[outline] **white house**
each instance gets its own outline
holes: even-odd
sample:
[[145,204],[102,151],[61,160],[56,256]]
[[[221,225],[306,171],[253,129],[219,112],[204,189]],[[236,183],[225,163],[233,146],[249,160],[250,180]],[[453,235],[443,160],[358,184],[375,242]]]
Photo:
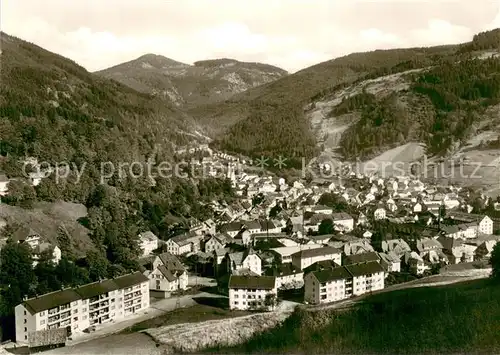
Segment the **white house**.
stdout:
[[51,261],[56,265],[60,262],[62,255],[60,248],[56,245],[52,245],[52,244],[46,242],[42,242],[35,247],[33,249],[33,254],[32,252],[33,260],[33,267],[37,265],[42,254],[42,253],[46,252],[50,253],[51,257]]
[[152,254],[153,250],[157,249],[158,247],[158,237],[150,231],[146,231],[148,232],[141,233],[139,236],[139,247],[141,248],[142,252],[142,256],[146,256]]
[[231,310],[246,310],[250,309],[263,310],[273,310],[276,304],[277,291],[276,280],[274,276],[243,276],[231,275],[229,281],[229,305]]
[[386,210],[383,208],[377,208],[374,212],[374,219],[377,220],[381,220],[386,218]]
[[41,241],[41,237],[37,232],[30,228],[26,227],[20,227],[12,236],[12,240],[19,243],[27,243],[31,248],[35,248],[39,245]]
[[196,252],[200,250],[200,242],[203,236],[197,235],[184,234],[173,237],[166,242],[168,252],[174,255],[182,255],[191,252]]
[[424,262],[423,258],[417,253],[413,251],[411,252],[405,253],[404,257],[404,261],[406,265],[408,265],[411,271],[418,275],[423,274],[426,270],[430,269],[429,268]]
[[401,266],[400,257],[393,252],[388,252],[390,253],[379,253],[380,261],[380,263],[384,269],[387,273],[394,272],[400,272],[401,270]]
[[179,290],[183,290],[187,289],[188,283],[188,275],[187,271],[178,258],[174,255],[168,252],[155,256],[141,259],[140,261],[144,268],[143,273],[149,280],[149,289],[155,292],[155,295],[159,295],[163,297],[170,297],[171,293]]
[[4,196],[7,195],[8,191],[8,186],[9,180],[5,174],[1,173],[0,174],[0,196]]
[[251,248],[243,252],[227,253],[226,255],[227,269],[229,273],[234,273],[240,270],[248,270],[258,275],[262,275],[262,260],[255,251]]
[[317,205],[312,208],[312,212],[319,214],[331,214],[333,213],[333,209],[329,207],[321,205]]
[[317,262],[326,260],[330,260],[334,261],[337,265],[341,265],[341,252],[339,249],[331,247],[325,247],[321,248],[317,248],[305,250],[302,250],[292,255],[292,264],[297,267],[303,270],[309,266]]
[[354,227],[354,221],[353,217],[346,213],[340,212],[342,213],[336,213],[332,214],[333,223],[336,228],[337,229],[341,231],[348,232],[352,231]]
[[91,326],[95,326],[124,319],[149,308],[149,297],[148,278],[137,272],[112,279],[108,279],[74,288],[69,288],[24,300],[23,302],[15,307],[15,324],[16,342],[20,345],[28,345],[29,335],[38,331],[50,329],[66,328],[72,333],[80,333]]
[[223,248],[229,243],[231,243],[233,240],[229,235],[225,234],[215,234],[217,235],[212,235],[208,237],[208,239],[204,244],[204,249],[205,253],[211,253],[215,250]]
[[493,235],[493,222],[491,218],[487,216],[483,215],[463,213],[459,212],[449,212],[449,217],[457,221],[465,223],[474,223],[472,222],[478,223],[478,228],[480,233],[488,235]]
[[319,248],[323,248],[323,245],[319,244],[312,243],[310,244],[306,244],[291,246],[280,247],[270,249],[280,258],[280,262],[283,264],[292,262],[292,255],[299,252],[303,250],[315,249]]

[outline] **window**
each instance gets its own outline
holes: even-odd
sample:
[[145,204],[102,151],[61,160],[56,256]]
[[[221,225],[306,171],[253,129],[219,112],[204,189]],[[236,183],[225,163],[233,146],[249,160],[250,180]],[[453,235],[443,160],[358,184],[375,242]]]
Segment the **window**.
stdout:
[[24,311],[24,315],[27,315],[27,313],[25,309]]
[[83,308],[82,311],[82,312],[86,312],[87,310],[87,308]]
[[78,313],[78,309],[76,309],[73,311],[73,315],[74,314]]
[[27,332],[27,327],[24,327],[24,332]]
[[27,340],[27,335],[26,336],[25,334],[24,339]]
[[87,319],[87,316],[85,315],[83,315],[82,319],[85,320]]
[[40,323],[40,325],[44,325],[45,324],[45,320],[41,320]]
[[45,311],[41,311],[43,312],[40,312],[40,316],[44,316],[45,315]]
[[24,324],[28,323],[27,322],[27,319],[24,319]]

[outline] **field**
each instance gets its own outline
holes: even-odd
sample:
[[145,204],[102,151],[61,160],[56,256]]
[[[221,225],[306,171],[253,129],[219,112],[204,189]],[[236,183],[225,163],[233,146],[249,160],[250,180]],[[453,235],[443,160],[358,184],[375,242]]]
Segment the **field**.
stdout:
[[268,332],[263,333],[236,347],[213,348],[206,351],[215,353],[277,353],[382,354],[425,354],[462,353],[472,354],[481,353],[498,353],[500,349],[500,340],[498,336],[500,329],[500,285],[494,284],[488,279],[432,288],[422,287],[379,294],[365,299],[356,308],[342,313],[331,310],[312,312],[298,310],[280,326]]
[[250,312],[240,311],[230,311],[213,305],[203,304],[197,304],[188,308],[181,308],[165,314],[161,316],[144,321],[129,328],[124,331],[126,333],[141,331],[151,328],[155,328],[177,324],[186,323],[205,322],[203,321],[222,319],[250,315]]

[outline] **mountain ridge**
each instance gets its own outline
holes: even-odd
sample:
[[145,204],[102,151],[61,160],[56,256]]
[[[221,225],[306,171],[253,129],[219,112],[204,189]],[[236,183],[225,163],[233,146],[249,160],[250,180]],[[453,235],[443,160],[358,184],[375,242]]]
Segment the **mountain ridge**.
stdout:
[[188,107],[195,107],[201,104],[208,104],[222,101],[228,99],[235,94],[241,93],[253,87],[268,83],[288,74],[285,70],[268,64],[244,62],[228,58],[211,59],[196,61],[192,65],[179,62],[162,56],[151,54],[147,54],[130,61],[96,72],[100,76],[115,80],[140,92],[153,94],[167,101],[180,108]]
[[[459,110],[465,110],[466,104],[470,112],[475,111],[475,115],[480,115],[481,108],[480,101],[487,105],[493,104],[488,95],[470,100],[457,90],[465,91],[475,87],[480,93],[484,85],[498,85],[490,81],[494,76],[495,65],[488,61],[473,63],[474,56],[489,56],[500,47],[500,29],[475,34],[471,42],[454,45],[442,45],[434,47],[393,49],[349,54],[342,57],[320,63],[270,83],[236,95],[222,103],[196,108],[190,112],[200,123],[208,127],[219,125],[223,128],[214,131],[215,139],[214,143],[218,148],[254,156],[286,156],[292,158],[299,156],[298,151],[306,152],[302,157],[311,158],[322,152],[321,142],[318,138],[308,113],[318,105],[324,105],[328,96],[339,95],[339,101],[334,106],[338,105],[348,97],[349,88],[358,85],[362,82],[393,75],[401,75],[408,77],[405,90],[415,91],[410,95],[415,107],[431,110],[436,117],[447,117],[451,120],[454,114],[443,113],[432,93],[436,90],[446,90],[437,95],[444,95],[449,98],[454,95],[458,105],[452,104]],[[434,67],[448,71],[449,77],[440,79],[452,81],[441,88],[433,87],[433,83],[425,81],[432,79],[422,74],[409,72]],[[385,142],[374,140],[367,148],[377,153],[373,148],[378,146],[379,153],[394,147],[398,140],[397,136]],[[491,78],[465,82],[461,78],[458,70],[465,70],[469,75],[476,70],[483,75],[489,74]],[[444,141],[440,143],[436,139],[437,146],[431,147],[432,154],[445,152],[452,142],[441,133]],[[341,159],[350,158],[358,154],[353,150],[347,155],[347,146],[354,146],[344,138],[340,154]],[[426,134],[432,134],[434,126],[427,123],[415,131],[422,140]],[[288,130],[294,133],[287,137],[281,136],[283,124],[288,121],[297,128]],[[359,112],[369,108],[370,104],[361,100],[354,111]],[[388,103],[381,116],[395,114],[394,108]],[[300,116],[290,120],[290,112],[301,112]],[[331,117],[324,117],[319,120],[324,124],[332,120]],[[352,137],[356,129],[351,129],[345,137]],[[401,144],[408,143],[411,136],[403,138]],[[298,125],[302,127],[303,134],[296,134]],[[259,126],[266,126],[266,133],[261,132]],[[456,74],[452,74],[454,64],[461,68],[455,70]],[[272,142],[268,137],[279,137]],[[431,75],[441,75],[438,70]],[[342,132],[337,132],[338,137],[342,136]],[[309,126],[307,130],[303,129],[304,125]],[[459,134],[454,127],[454,134]],[[413,113],[418,116],[424,113]],[[350,120],[347,115],[343,119]],[[296,150],[299,145],[302,149]]]

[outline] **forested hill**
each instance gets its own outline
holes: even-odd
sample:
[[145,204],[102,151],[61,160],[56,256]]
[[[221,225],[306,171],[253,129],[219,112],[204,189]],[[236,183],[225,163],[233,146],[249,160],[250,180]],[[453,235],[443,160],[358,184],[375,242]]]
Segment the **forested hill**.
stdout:
[[[31,250],[23,244],[9,243],[1,249],[0,257],[0,322],[4,332],[13,330],[13,309],[22,299],[66,287],[116,276],[138,269],[137,259],[139,255],[138,234],[150,230],[164,240],[187,230],[191,221],[205,220],[214,216],[208,204],[214,200],[230,200],[232,196],[231,184],[224,180],[214,179],[174,178],[169,171],[158,177],[158,165],[165,161],[172,162],[174,145],[192,143],[198,129],[194,121],[186,114],[149,95],[139,93],[119,83],[92,74],[70,60],[14,37],[1,32],[0,141],[0,169],[9,179],[7,196],[2,196],[1,202],[30,209],[40,201],[53,202],[62,200],[86,205],[87,215],[77,221],[86,228],[93,246],[84,259],[67,249],[75,236],[65,232],[68,228],[62,228],[64,240],[52,235],[50,239],[58,243],[62,251],[62,260],[56,268],[48,259],[40,262],[33,269]],[[69,176],[57,180],[54,172],[34,188],[22,168],[27,157],[37,158],[38,162],[49,163],[54,170],[58,163],[70,164],[71,168]],[[7,224],[1,236],[8,238],[21,227],[32,227]],[[106,181],[101,180],[104,165],[116,167],[113,176]],[[130,163],[147,163],[151,164],[150,168],[143,166],[131,172]],[[119,174],[118,168],[125,166],[124,174]],[[157,179],[148,179],[149,174]]]
[[187,115],[145,94],[141,94],[123,85],[94,75],[70,60],[14,37],[1,33],[1,76],[2,84],[0,88],[0,152],[1,156],[20,157],[31,155],[45,161],[89,161],[94,162],[139,159],[159,149],[168,156],[172,150],[172,144],[186,142],[185,133],[194,128],[194,124]]
[[[328,130],[315,129],[314,125],[325,126],[334,125],[337,118],[346,119],[350,128],[340,142],[340,153],[347,159],[357,156],[369,156],[399,144],[416,139],[421,140],[429,146],[432,153],[446,153],[447,149],[471,134],[469,129],[481,114],[483,109],[495,104],[498,90],[497,59],[485,60],[489,53],[498,49],[500,29],[475,35],[471,42],[458,45],[446,45],[435,47],[386,50],[352,54],[316,65],[263,86],[250,90],[221,104],[197,108],[191,113],[206,125],[218,124],[225,128],[215,143],[221,148],[253,155],[313,156],[321,151]],[[373,97],[365,96],[371,92],[358,92],[366,97],[348,98],[357,95],[352,88],[371,81],[386,80],[391,87],[394,74],[403,74],[405,83],[400,89],[380,88],[371,93]],[[324,104],[332,109],[317,123],[303,111],[312,110]],[[399,91],[401,95],[388,95],[386,91]]]

